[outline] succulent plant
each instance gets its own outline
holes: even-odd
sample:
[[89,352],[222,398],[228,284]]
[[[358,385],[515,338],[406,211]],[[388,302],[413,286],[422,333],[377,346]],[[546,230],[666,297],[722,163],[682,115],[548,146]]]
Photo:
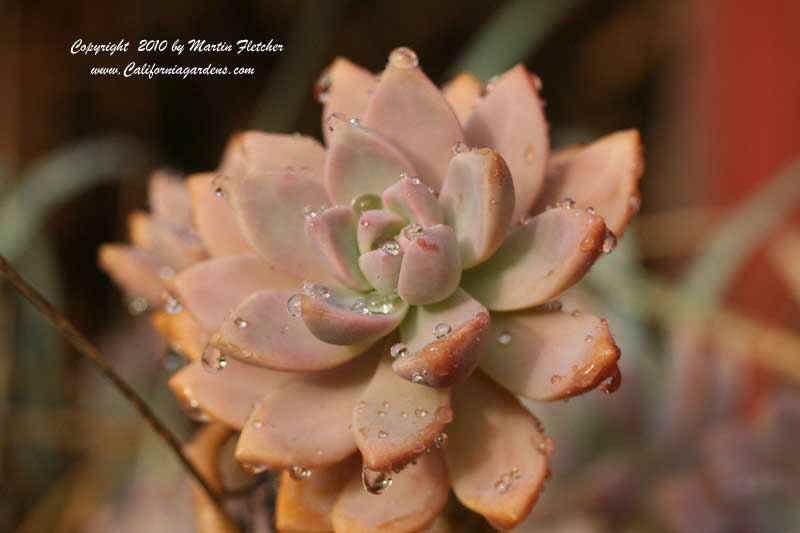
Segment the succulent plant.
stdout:
[[[334,61],[315,88],[324,109],[323,128],[327,149],[308,136],[244,132],[231,139],[217,172],[190,176],[186,187],[161,188],[166,199],[153,199],[154,221],[164,214],[161,204],[191,205],[191,222],[210,257],[192,256],[192,264],[164,281],[169,305],[154,315],[157,327],[194,361],[173,376],[169,385],[194,414],[240,430],[235,457],[250,470],[284,469],[277,504],[277,523],[280,530],[417,531],[429,526],[443,510],[451,487],[459,501],[500,529],[511,529],[528,514],[548,474],[548,456],[554,445],[516,395],[541,402],[565,399],[601,385],[611,392],[619,384],[618,349],[605,320],[577,309],[563,310],[557,298],[584,275],[598,257],[609,252],[639,206],[638,181],[643,169],[637,131],[616,132],[591,144],[551,153],[537,77],[520,64],[484,86],[469,74],[461,74],[440,91],[419,68],[415,52],[398,47],[379,78],[342,58]],[[103,264],[135,296],[137,288],[125,275],[136,261],[134,249],[110,259],[106,247]]]

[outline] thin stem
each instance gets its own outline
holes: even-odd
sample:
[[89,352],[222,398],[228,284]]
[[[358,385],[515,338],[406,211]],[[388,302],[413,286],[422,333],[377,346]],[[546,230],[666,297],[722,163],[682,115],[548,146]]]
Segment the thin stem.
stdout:
[[22,296],[32,303],[75,349],[89,360],[122,394],[142,416],[151,428],[165,441],[188,471],[203,488],[222,514],[228,516],[223,506],[221,494],[214,490],[183,451],[181,442],[169,428],[157,417],[153,411],[141,397],[108,363],[97,348],[57,309],[42,295],[22,278],[10,265],[4,256],[0,255],[0,272]]

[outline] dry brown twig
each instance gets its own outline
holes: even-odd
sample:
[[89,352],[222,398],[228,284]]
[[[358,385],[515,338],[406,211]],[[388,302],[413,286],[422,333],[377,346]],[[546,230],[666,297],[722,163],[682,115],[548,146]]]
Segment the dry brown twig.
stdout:
[[172,450],[186,469],[207,494],[209,498],[219,510],[222,516],[228,516],[223,504],[223,492],[215,490],[197,468],[194,463],[183,451],[183,445],[175,434],[158,418],[150,407],[134,389],[109,365],[100,352],[69,320],[32,286],[25,281],[11,266],[4,257],[0,254],[0,274],[10,282],[12,286],[40,312],[78,352],[89,360],[101,374],[111,382],[142,416],[150,427]]

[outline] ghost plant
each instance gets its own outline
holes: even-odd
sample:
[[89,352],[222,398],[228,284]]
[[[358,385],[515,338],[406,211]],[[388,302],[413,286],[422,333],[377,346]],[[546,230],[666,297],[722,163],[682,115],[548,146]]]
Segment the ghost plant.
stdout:
[[[643,168],[637,131],[616,132],[591,144],[551,153],[537,78],[520,64],[484,86],[468,73],[455,78],[441,92],[420,69],[415,52],[398,47],[379,78],[343,59],[336,59],[317,84],[327,148],[308,136],[244,132],[231,139],[217,172],[190,176],[184,190],[175,181],[154,193],[152,226],[168,213],[191,204],[191,230],[177,231],[176,247],[196,231],[205,249],[174,276],[141,273],[147,295],[163,283],[167,305],[154,315],[157,327],[194,361],[173,376],[169,385],[196,416],[221,422],[240,432],[235,456],[248,470],[283,469],[276,510],[278,529],[328,531],[419,531],[433,522],[442,511],[451,488],[460,502],[502,530],[513,527],[528,514],[548,474],[548,456],[554,444],[516,396],[545,402],[569,398],[601,385],[610,391],[619,384],[618,350],[605,320],[579,310],[563,311],[557,297],[582,277],[601,254],[609,252],[639,206],[638,181]],[[104,266],[134,295],[138,250],[105,249]]]

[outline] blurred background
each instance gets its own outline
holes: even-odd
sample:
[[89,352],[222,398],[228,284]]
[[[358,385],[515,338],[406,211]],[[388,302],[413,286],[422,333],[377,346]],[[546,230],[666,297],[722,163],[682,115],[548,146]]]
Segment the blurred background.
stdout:
[[[614,253],[598,262],[580,289],[605,314],[622,349],[623,387],[607,399],[598,392],[537,410],[557,444],[552,480],[521,531],[598,532],[800,532],[800,459],[794,447],[800,428],[800,170],[791,164],[800,157],[799,3],[791,0],[558,0],[361,2],[340,0],[210,2],[206,1],[4,1],[0,10],[0,252],[85,332],[178,434],[187,438],[193,428],[164,384],[180,362],[151,329],[147,316],[131,316],[121,294],[95,264],[100,243],[126,240],[126,219],[133,210],[146,208],[147,175],[163,165],[189,173],[214,168],[229,135],[251,127],[320,136],[320,108],[311,90],[322,69],[339,55],[378,72],[390,50],[402,44],[415,48],[430,79],[442,84],[464,69],[486,80],[521,61],[540,76],[554,147],[583,142],[622,128],[639,128],[646,147],[642,210]],[[191,501],[180,466],[128,405],[9,286],[0,286],[0,532],[193,531]],[[147,39],[270,40],[284,43],[284,53],[245,56],[240,63],[256,68],[255,76],[238,78],[132,79],[89,76],[89,66],[126,64],[133,56],[70,56],[69,47],[76,38],[97,42]],[[153,56],[164,63],[195,64],[206,60],[186,54],[182,58]],[[268,531],[268,517],[252,531]]]

